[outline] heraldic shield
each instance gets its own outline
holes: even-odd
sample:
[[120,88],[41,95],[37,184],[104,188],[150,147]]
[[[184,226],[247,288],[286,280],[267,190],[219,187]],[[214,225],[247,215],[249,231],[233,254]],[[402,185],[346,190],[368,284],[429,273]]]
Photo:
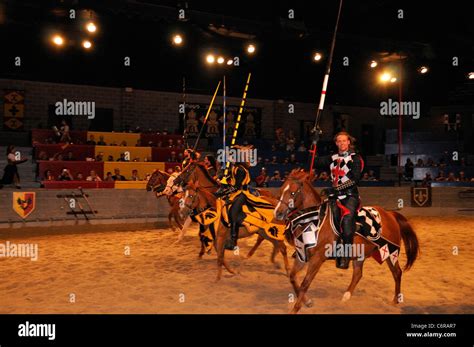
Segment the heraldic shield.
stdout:
[[13,198],[12,205],[13,209],[20,217],[24,219],[28,217],[34,210],[36,206],[36,197],[35,192],[13,192]]

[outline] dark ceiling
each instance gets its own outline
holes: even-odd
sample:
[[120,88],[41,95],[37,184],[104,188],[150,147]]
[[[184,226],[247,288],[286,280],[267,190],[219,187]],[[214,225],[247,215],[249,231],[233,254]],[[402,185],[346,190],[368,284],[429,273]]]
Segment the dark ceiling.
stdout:
[[[252,71],[253,77],[249,92],[249,97],[317,102],[320,94],[326,59],[317,64],[311,61],[311,54],[318,49],[327,59],[339,1],[186,1],[65,0],[61,1],[35,0],[0,0],[0,38],[2,46],[0,77],[161,90],[181,92],[184,76],[188,92],[210,93],[223,74],[227,75],[229,95],[241,96],[247,72]],[[473,82],[466,79],[467,72],[474,70],[474,33],[469,5],[422,1],[365,1],[345,0],[343,8],[328,92],[328,103],[375,106],[383,98],[399,96],[399,83],[383,87],[376,82],[376,72],[367,68],[370,60],[390,56],[389,63],[400,66],[399,55],[403,56],[402,90],[403,98],[425,102],[429,104],[472,103]],[[227,55],[240,57],[240,67],[207,66],[202,58],[211,49]],[[210,24],[255,37],[257,52],[251,58],[243,52],[248,40],[223,36],[208,28]],[[94,50],[86,52],[78,44],[86,35],[82,25],[92,14],[100,29],[94,38]],[[58,29],[69,39],[65,48],[57,49],[48,42],[49,34]],[[181,48],[170,45],[170,34],[182,32],[186,42]],[[415,70],[421,65],[430,66],[430,72],[424,76]],[[186,21],[178,21],[178,8],[186,8]],[[22,66],[16,68],[13,64],[15,56],[22,57]],[[78,10],[74,21],[67,16],[70,8]],[[131,66],[126,68],[122,62],[125,56],[131,57]],[[398,8],[404,10],[404,19],[397,19]],[[455,67],[451,63],[454,56],[459,57],[459,66]],[[294,10],[295,19],[288,19],[289,9]],[[349,57],[349,66],[343,66],[343,57]]]

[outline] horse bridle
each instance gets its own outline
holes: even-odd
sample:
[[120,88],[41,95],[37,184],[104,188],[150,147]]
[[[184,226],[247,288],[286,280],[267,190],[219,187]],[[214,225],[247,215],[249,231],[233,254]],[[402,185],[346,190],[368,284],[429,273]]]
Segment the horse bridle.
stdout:
[[187,196],[191,198],[191,203],[189,206],[186,202],[186,197],[183,198],[183,205],[188,208],[191,212],[190,215],[196,215],[208,209],[210,207],[204,207],[197,209],[193,208],[192,206],[196,200],[196,199],[198,195],[198,189],[196,188],[195,190],[196,194],[194,195],[189,195]]
[[[290,192],[293,201],[295,201],[297,197],[301,194],[303,186],[303,183],[300,181],[296,179],[290,177],[289,179],[298,184],[298,188],[296,191]],[[282,203],[287,206],[289,212],[293,212],[298,208],[294,207],[296,206],[290,207],[290,204],[284,201],[280,198],[278,201],[281,203]]]

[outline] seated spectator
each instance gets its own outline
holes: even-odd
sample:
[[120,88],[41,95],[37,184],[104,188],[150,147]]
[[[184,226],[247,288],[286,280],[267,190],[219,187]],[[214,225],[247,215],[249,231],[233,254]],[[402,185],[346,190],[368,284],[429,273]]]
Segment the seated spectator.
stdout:
[[368,172],[364,172],[360,180],[363,181],[370,181]]
[[47,170],[44,172],[44,176],[43,180],[46,181],[55,181],[55,179],[53,175],[52,176],[52,172],[51,170]]
[[286,181],[288,179],[290,172],[289,171],[285,171],[284,174],[283,181]]
[[49,160],[47,153],[45,151],[41,151],[38,156],[38,160]]
[[178,162],[178,158],[176,156],[176,152],[174,151],[173,150],[170,154],[170,156],[167,161],[170,162]]
[[126,181],[126,178],[122,175],[120,173],[120,169],[116,168],[115,170],[114,168],[114,175],[112,177],[113,181]]
[[142,140],[138,139],[135,145],[135,147],[140,147],[141,145],[141,141]]
[[294,135],[292,130],[290,130],[287,137],[286,138],[286,151],[291,152],[295,150],[296,139]]
[[179,154],[178,152],[178,161],[176,162],[182,163],[183,159],[184,161],[183,154],[181,151]]
[[422,182],[422,186],[425,187],[430,186],[432,181],[433,181],[431,175],[431,173],[427,172],[425,176],[425,177]]
[[111,142],[113,143],[110,144],[110,146],[117,146],[117,144],[115,140]]
[[414,166],[417,167],[424,167],[424,164],[422,159],[420,157],[417,161],[416,165]]
[[374,170],[369,170],[368,172],[369,180],[372,181],[377,181],[377,177],[376,179]]
[[90,173],[90,175],[85,179],[88,181],[96,182],[98,181],[102,181],[102,179],[97,175],[95,170],[91,170]]
[[132,169],[132,175],[130,180],[133,181],[141,181],[141,180],[138,175],[138,170],[134,169],[133,171]]
[[169,140],[168,138],[168,143],[167,147],[169,148],[173,148],[174,146],[173,141],[174,140],[170,138]]
[[177,139],[176,142],[176,146],[174,146],[178,149],[183,149],[184,147],[181,139]]
[[99,138],[99,142],[98,140],[97,145],[99,145],[103,146],[107,145],[104,140],[104,137],[101,135]]
[[280,172],[277,170],[275,170],[273,176],[269,179],[272,181],[282,181],[282,179],[280,175]]
[[165,128],[162,133],[162,135],[168,135],[169,133],[167,129]]
[[72,152],[70,151],[69,151],[64,159],[66,161],[74,161],[75,159]]
[[63,161],[64,159],[63,155],[61,153],[57,153],[53,156],[53,160],[58,161]]
[[128,162],[129,160],[128,161],[125,155],[126,154],[122,152],[121,154],[120,152],[120,158],[117,159],[117,162]]
[[75,180],[78,181],[82,181],[84,180],[84,176],[80,171],[76,176]]
[[289,163],[292,165],[299,165],[299,163],[297,159],[295,154],[291,154],[289,159]]
[[261,170],[259,176],[256,177],[255,181],[258,187],[265,187],[267,182],[268,182],[269,178],[267,174],[267,172],[265,168],[261,168]]
[[284,159],[283,162],[284,165],[288,165],[289,163],[289,158],[288,157]]
[[299,152],[306,152],[307,150],[307,149],[305,145],[303,140],[302,142],[301,140],[300,145],[297,150]]
[[74,180],[74,179],[71,173],[68,168],[63,168],[61,171],[60,175],[58,176],[58,180],[61,181],[70,181]]
[[113,177],[111,172],[107,172],[105,178],[104,176],[104,181],[114,181]]
[[451,182],[456,182],[457,180],[456,176],[455,176],[454,172],[450,172],[448,175],[448,178],[447,176],[446,181]]
[[322,171],[319,175],[317,179],[317,180],[322,181],[330,181],[330,177],[326,171]]
[[427,162],[425,166],[428,167],[435,167],[437,166],[433,159],[432,158],[428,158]]
[[273,160],[269,163],[274,165],[278,164],[277,158],[278,157],[274,156],[273,155],[272,159]]
[[85,143],[88,145],[96,145],[96,143],[94,135],[91,134],[88,141]]
[[446,163],[444,159],[442,157],[439,161],[439,165],[438,165],[440,169],[442,169],[446,168]]
[[97,154],[95,158],[95,161],[100,162],[104,161],[103,160],[103,154],[104,156],[103,152],[101,152]]
[[443,170],[440,170],[437,177],[436,176],[435,181],[445,181],[446,179],[446,178],[445,174]]
[[263,158],[262,157],[258,157],[257,160],[257,165],[263,165]]
[[127,143],[124,139],[120,144],[120,146],[127,146]]
[[410,180],[413,178],[414,170],[414,164],[411,160],[410,158],[407,158],[405,165],[405,173],[404,171],[405,177],[406,179]]
[[265,166],[268,166],[270,163],[270,161],[267,157],[264,161]]
[[109,155],[107,161],[114,161],[114,159],[112,155]]
[[465,176],[465,172],[464,171],[460,171],[459,173],[459,177],[458,177],[457,181],[462,182],[467,182],[470,180]]

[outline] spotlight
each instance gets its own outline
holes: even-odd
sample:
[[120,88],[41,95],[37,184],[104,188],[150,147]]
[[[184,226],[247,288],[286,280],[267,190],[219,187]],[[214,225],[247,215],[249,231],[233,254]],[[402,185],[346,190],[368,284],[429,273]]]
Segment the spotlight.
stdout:
[[52,38],[52,42],[56,45],[58,46],[62,46],[64,43],[64,38],[62,36],[58,35],[54,35]]
[[86,24],[86,28],[88,32],[93,33],[95,33],[97,29],[96,25],[92,22],[90,22]]
[[392,77],[390,80],[391,83],[393,83],[397,81],[397,78],[396,77]]
[[370,64],[371,69],[372,68],[375,68],[378,64],[375,60],[372,60]]
[[207,55],[206,59],[207,63],[212,64],[215,62],[215,58],[214,55],[210,54],[208,55]]
[[382,82],[386,82],[390,81],[392,77],[390,73],[389,73],[386,72],[381,75],[380,74],[380,79]]
[[223,57],[218,57],[217,62],[219,64],[223,64],[225,60]]
[[232,65],[233,64],[233,60],[232,59],[228,59],[227,61],[227,65]]
[[469,78],[467,79],[472,79],[470,80],[474,79],[474,72],[469,72],[467,77]]
[[423,74],[427,73],[429,69],[427,68],[429,67],[423,66],[419,68],[418,71],[422,74]]
[[92,47],[92,43],[88,40],[84,40],[82,43],[82,46],[86,49],[90,49]]
[[253,54],[255,52],[256,48],[253,44],[249,44],[247,47],[247,52],[251,54]]
[[178,34],[174,36],[173,39],[173,43],[176,45],[181,45],[183,41],[183,39],[181,35]]
[[322,59],[322,55],[318,52],[316,52],[313,57],[313,60],[316,61],[320,61]]

